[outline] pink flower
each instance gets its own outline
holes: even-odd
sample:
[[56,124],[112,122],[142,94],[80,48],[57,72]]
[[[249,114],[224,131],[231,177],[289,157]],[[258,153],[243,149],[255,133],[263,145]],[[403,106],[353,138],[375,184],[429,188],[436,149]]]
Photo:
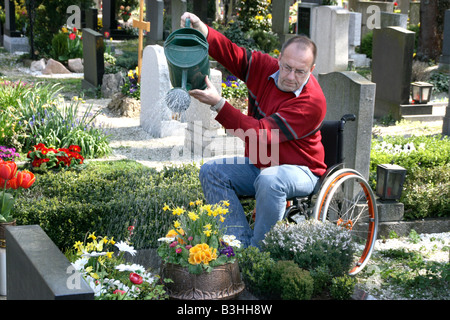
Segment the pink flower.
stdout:
[[117,290],[113,291],[113,294],[121,294],[122,295],[126,293],[126,292],[122,290],[116,289]]
[[182,249],[181,248],[177,248],[176,251],[177,255],[178,254],[182,252]]
[[192,245],[188,245],[184,247],[187,249],[188,250],[192,248]]
[[168,246],[172,248],[177,246],[179,244],[177,243],[179,242],[175,241],[173,242]]

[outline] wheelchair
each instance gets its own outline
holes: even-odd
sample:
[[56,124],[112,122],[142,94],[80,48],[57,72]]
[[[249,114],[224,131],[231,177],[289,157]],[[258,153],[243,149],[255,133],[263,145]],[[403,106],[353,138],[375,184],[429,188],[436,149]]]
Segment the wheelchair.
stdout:
[[327,220],[340,226],[351,232],[353,240],[359,245],[357,250],[358,254],[348,275],[355,275],[363,269],[369,260],[374,248],[378,230],[378,215],[375,195],[365,178],[355,170],[344,167],[344,158],[343,154],[344,146],[344,129],[346,122],[356,120],[355,114],[346,114],[338,121],[324,121],[320,129],[322,137],[322,141],[325,151],[325,162],[328,168],[324,175],[320,177],[313,193],[305,197],[295,197],[287,200],[287,204],[283,219],[293,223],[299,223],[306,219]]

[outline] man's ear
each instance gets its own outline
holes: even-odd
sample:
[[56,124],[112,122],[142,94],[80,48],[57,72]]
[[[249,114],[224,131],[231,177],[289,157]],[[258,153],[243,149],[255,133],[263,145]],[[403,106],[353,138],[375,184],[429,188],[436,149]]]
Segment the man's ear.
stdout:
[[315,68],[316,64],[315,64],[311,67],[310,72],[312,73]]

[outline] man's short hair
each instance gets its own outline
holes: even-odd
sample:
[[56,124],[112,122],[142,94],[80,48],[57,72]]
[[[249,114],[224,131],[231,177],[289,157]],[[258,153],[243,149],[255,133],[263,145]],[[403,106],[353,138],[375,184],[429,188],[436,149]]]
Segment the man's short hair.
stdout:
[[317,48],[315,43],[308,37],[304,35],[298,35],[289,39],[283,44],[281,49],[280,56],[282,56],[284,52],[285,48],[294,43],[311,49],[313,54],[313,64],[314,66],[317,55]]

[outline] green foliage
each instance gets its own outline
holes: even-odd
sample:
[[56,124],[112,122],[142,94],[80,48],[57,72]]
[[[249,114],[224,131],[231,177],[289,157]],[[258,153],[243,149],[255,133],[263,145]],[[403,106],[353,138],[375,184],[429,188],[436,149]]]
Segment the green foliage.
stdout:
[[449,91],[449,75],[444,73],[438,72],[432,72],[428,81],[429,83],[433,84],[433,92],[438,93],[445,92],[443,93],[448,93]]
[[372,47],[373,35],[373,31],[371,31],[362,37],[361,42],[359,49],[357,51],[358,53],[365,54],[368,58],[372,58]]
[[51,56],[57,60],[61,60],[58,58],[61,57],[65,55],[68,51],[68,38],[67,34],[60,32],[55,35],[52,40],[52,47]]
[[414,170],[408,175],[404,185],[404,189],[400,201],[405,205],[405,219],[419,219],[433,217],[450,217],[450,162],[445,165],[431,168],[422,168]]
[[271,289],[280,297],[284,300],[309,300],[313,294],[314,286],[314,281],[309,271],[299,268],[295,262],[291,261],[278,261],[272,271],[271,284]]
[[445,136],[438,136],[415,136],[411,137],[395,136],[389,136],[372,140],[370,172],[370,184],[375,187],[376,175],[376,168],[378,164],[394,163],[403,167],[407,170],[406,178],[402,194],[400,201],[405,204],[405,219],[419,219],[429,217],[446,217],[450,216],[450,205],[449,201],[450,191],[450,175],[449,171],[450,161],[450,139]]
[[270,252],[262,252],[256,247],[251,246],[241,251],[238,259],[242,277],[247,289],[255,295],[255,296],[262,297],[270,293],[270,287],[271,271],[274,267],[276,263],[270,256]]
[[242,24],[243,31],[246,32],[250,30],[259,30],[270,31],[271,27],[271,2],[267,0],[241,0],[238,4],[238,19]]
[[93,6],[93,0],[42,0],[36,10],[36,16],[34,26],[34,41],[35,49],[39,56],[49,57],[52,49],[52,40],[53,38],[67,22],[67,20],[71,14],[66,12],[67,8],[71,5],[76,5],[80,7],[81,11],[85,10]]
[[329,268],[326,266],[319,266],[310,271],[311,276],[314,280],[314,294],[319,294],[322,292],[327,289],[327,288],[331,283],[332,277],[330,273]]
[[60,249],[68,248],[90,231],[120,239],[125,239],[127,227],[133,225],[135,237],[131,240],[136,249],[158,247],[157,239],[166,234],[173,221],[173,217],[164,213],[162,209],[167,202],[186,207],[192,199],[204,200],[198,178],[198,168],[194,165],[186,165],[179,168],[167,167],[159,172],[154,169],[145,167],[133,161],[114,161],[110,162],[90,162],[83,171],[68,171],[40,174],[36,176],[36,181],[32,188],[25,190],[17,200],[15,209],[18,224],[39,224]]
[[347,275],[343,275],[345,276],[337,277],[332,279],[332,283],[330,289],[330,293],[333,298],[339,300],[348,300],[351,298],[354,291],[354,288],[356,284],[356,279]]
[[116,66],[122,67],[126,69],[127,70],[134,70],[138,64],[138,55],[136,50],[136,52],[132,51],[123,51],[123,54],[119,55],[116,60]]
[[313,220],[308,220],[300,224],[288,224],[284,222],[279,222],[267,233],[262,245],[262,249],[269,252],[274,259],[279,260],[292,260],[296,262],[300,268],[312,270],[320,266],[327,266],[332,276],[340,276],[347,273],[352,263],[354,248],[350,233],[344,229],[329,222],[321,222]]

